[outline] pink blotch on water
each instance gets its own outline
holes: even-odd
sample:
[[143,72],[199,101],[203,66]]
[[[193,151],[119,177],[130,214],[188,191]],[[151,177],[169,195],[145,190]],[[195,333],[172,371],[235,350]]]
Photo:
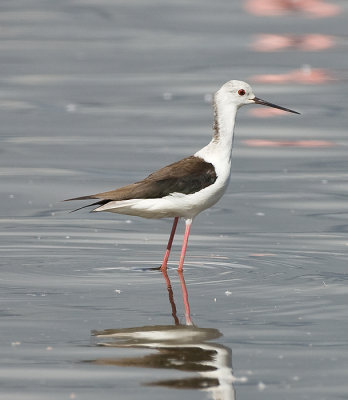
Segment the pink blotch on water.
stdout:
[[335,145],[335,143],[331,141],[321,140],[277,140],[255,139],[249,139],[241,141],[246,145],[250,147],[291,147],[312,148],[316,148],[331,147]]
[[252,46],[253,50],[261,52],[272,52],[279,51],[292,46],[293,41],[290,35],[263,34],[261,34],[256,37]]
[[244,2],[246,11],[252,14],[262,16],[275,16],[282,15],[290,11],[295,11],[295,6],[293,1],[289,0],[248,0]]
[[332,75],[325,69],[317,69],[306,66],[302,68],[290,71],[284,74],[266,74],[256,75],[250,78],[255,82],[260,83],[269,83],[273,84],[288,83],[311,84],[321,84],[329,82],[334,79]]
[[325,50],[331,48],[335,46],[335,38],[331,36],[319,34],[309,34],[307,35],[303,35],[302,39],[298,44],[297,48],[303,51],[320,51]]
[[307,16],[313,18],[331,17],[341,13],[341,8],[337,5],[328,3],[322,0],[249,0],[244,1],[246,11],[252,14],[260,16],[277,16],[292,13],[303,13]]
[[303,0],[298,2],[300,5],[301,10],[308,13],[310,17],[314,18],[331,17],[337,15],[341,12],[341,8],[337,5],[328,3],[320,0]]
[[322,51],[334,47],[335,43],[334,37],[326,35],[318,34],[295,35],[285,34],[278,35],[274,34],[260,34],[255,39],[251,46],[253,50],[260,52],[274,52],[286,49],[294,49],[304,51]]
[[267,107],[255,107],[249,110],[248,111],[249,115],[259,118],[267,118],[275,116],[288,114],[289,113],[278,109]]

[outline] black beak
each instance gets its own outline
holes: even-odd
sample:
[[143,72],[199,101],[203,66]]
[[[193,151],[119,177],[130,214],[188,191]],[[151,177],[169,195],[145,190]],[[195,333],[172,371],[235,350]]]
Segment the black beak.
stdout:
[[278,109],[288,112],[294,113],[296,114],[300,114],[299,112],[286,108],[276,105],[261,99],[256,97],[255,96],[252,100],[256,103],[254,104],[259,104],[267,106]]

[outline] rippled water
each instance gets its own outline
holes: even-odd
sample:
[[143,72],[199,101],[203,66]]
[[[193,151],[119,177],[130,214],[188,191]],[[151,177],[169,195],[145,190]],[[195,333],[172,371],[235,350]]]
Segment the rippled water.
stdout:
[[[1,126],[0,170],[1,334],[0,399],[176,399],[179,395],[186,399],[339,399],[347,397],[348,348],[347,273],[348,228],[347,173],[348,141],[346,131],[347,76],[343,68],[347,61],[345,32],[347,7],[344,1],[334,1],[336,8],[325,9],[325,1],[316,3],[315,12],[300,1],[291,9],[278,9],[278,16],[268,16],[250,0],[243,3],[194,1],[160,2],[93,0],[56,1],[26,0],[1,4],[0,50],[2,59],[0,100]],[[127,216],[90,214],[85,210],[70,214],[71,206],[60,199],[112,189],[139,179],[163,165],[187,156],[206,144],[211,137],[211,94],[225,81],[235,78],[250,81],[259,97],[301,111],[302,115],[268,115],[259,108],[243,108],[238,115],[231,184],[223,200],[199,216],[193,226],[183,279],[176,271],[184,226],[179,226],[166,278],[158,270],[171,227],[171,220],[152,221]],[[187,293],[191,313],[189,317],[181,291]],[[324,35],[313,45],[312,33]],[[271,8],[278,2],[258,1]],[[264,34],[281,35],[270,40]],[[190,317],[194,325],[185,326]]]

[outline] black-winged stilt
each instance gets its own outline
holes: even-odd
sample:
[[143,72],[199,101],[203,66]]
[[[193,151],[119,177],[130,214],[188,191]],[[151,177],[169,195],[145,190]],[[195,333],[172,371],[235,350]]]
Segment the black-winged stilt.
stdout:
[[209,144],[191,156],[169,165],[151,174],[143,180],[114,190],[66,200],[80,200],[97,199],[98,201],[90,205],[99,205],[92,211],[96,212],[105,211],[149,218],[158,218],[173,217],[174,221],[167,247],[161,266],[162,271],[166,269],[169,256],[179,217],[185,218],[186,226],[178,269],[182,271],[192,221],[197,214],[215,204],[223,195],[228,185],[231,169],[231,160],[235,120],[237,111],[241,106],[249,104],[259,104],[298,114],[298,112],[273,104],[256,97],[250,85],[242,81],[232,80],[226,83],[215,93],[213,105],[214,113],[213,137]]

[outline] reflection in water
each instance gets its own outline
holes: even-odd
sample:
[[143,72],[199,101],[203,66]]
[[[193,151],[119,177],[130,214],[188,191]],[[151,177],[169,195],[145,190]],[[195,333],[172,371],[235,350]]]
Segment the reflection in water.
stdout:
[[174,321],[174,325],[133,327],[124,329],[108,329],[101,331],[93,331],[92,334],[97,338],[99,346],[123,348],[144,348],[157,350],[156,352],[142,356],[122,358],[100,358],[91,362],[98,365],[168,369],[196,373],[196,375],[187,377],[165,380],[160,380],[144,383],[148,385],[180,389],[198,389],[209,393],[212,400],[235,400],[235,392],[232,384],[235,379],[232,373],[232,353],[230,348],[217,343],[207,342],[222,336],[218,329],[208,328],[197,328],[191,321],[187,290],[183,274],[178,272],[180,280],[185,309],[186,325],[180,325],[177,315],[172,286],[166,271],[162,271],[167,287]]

